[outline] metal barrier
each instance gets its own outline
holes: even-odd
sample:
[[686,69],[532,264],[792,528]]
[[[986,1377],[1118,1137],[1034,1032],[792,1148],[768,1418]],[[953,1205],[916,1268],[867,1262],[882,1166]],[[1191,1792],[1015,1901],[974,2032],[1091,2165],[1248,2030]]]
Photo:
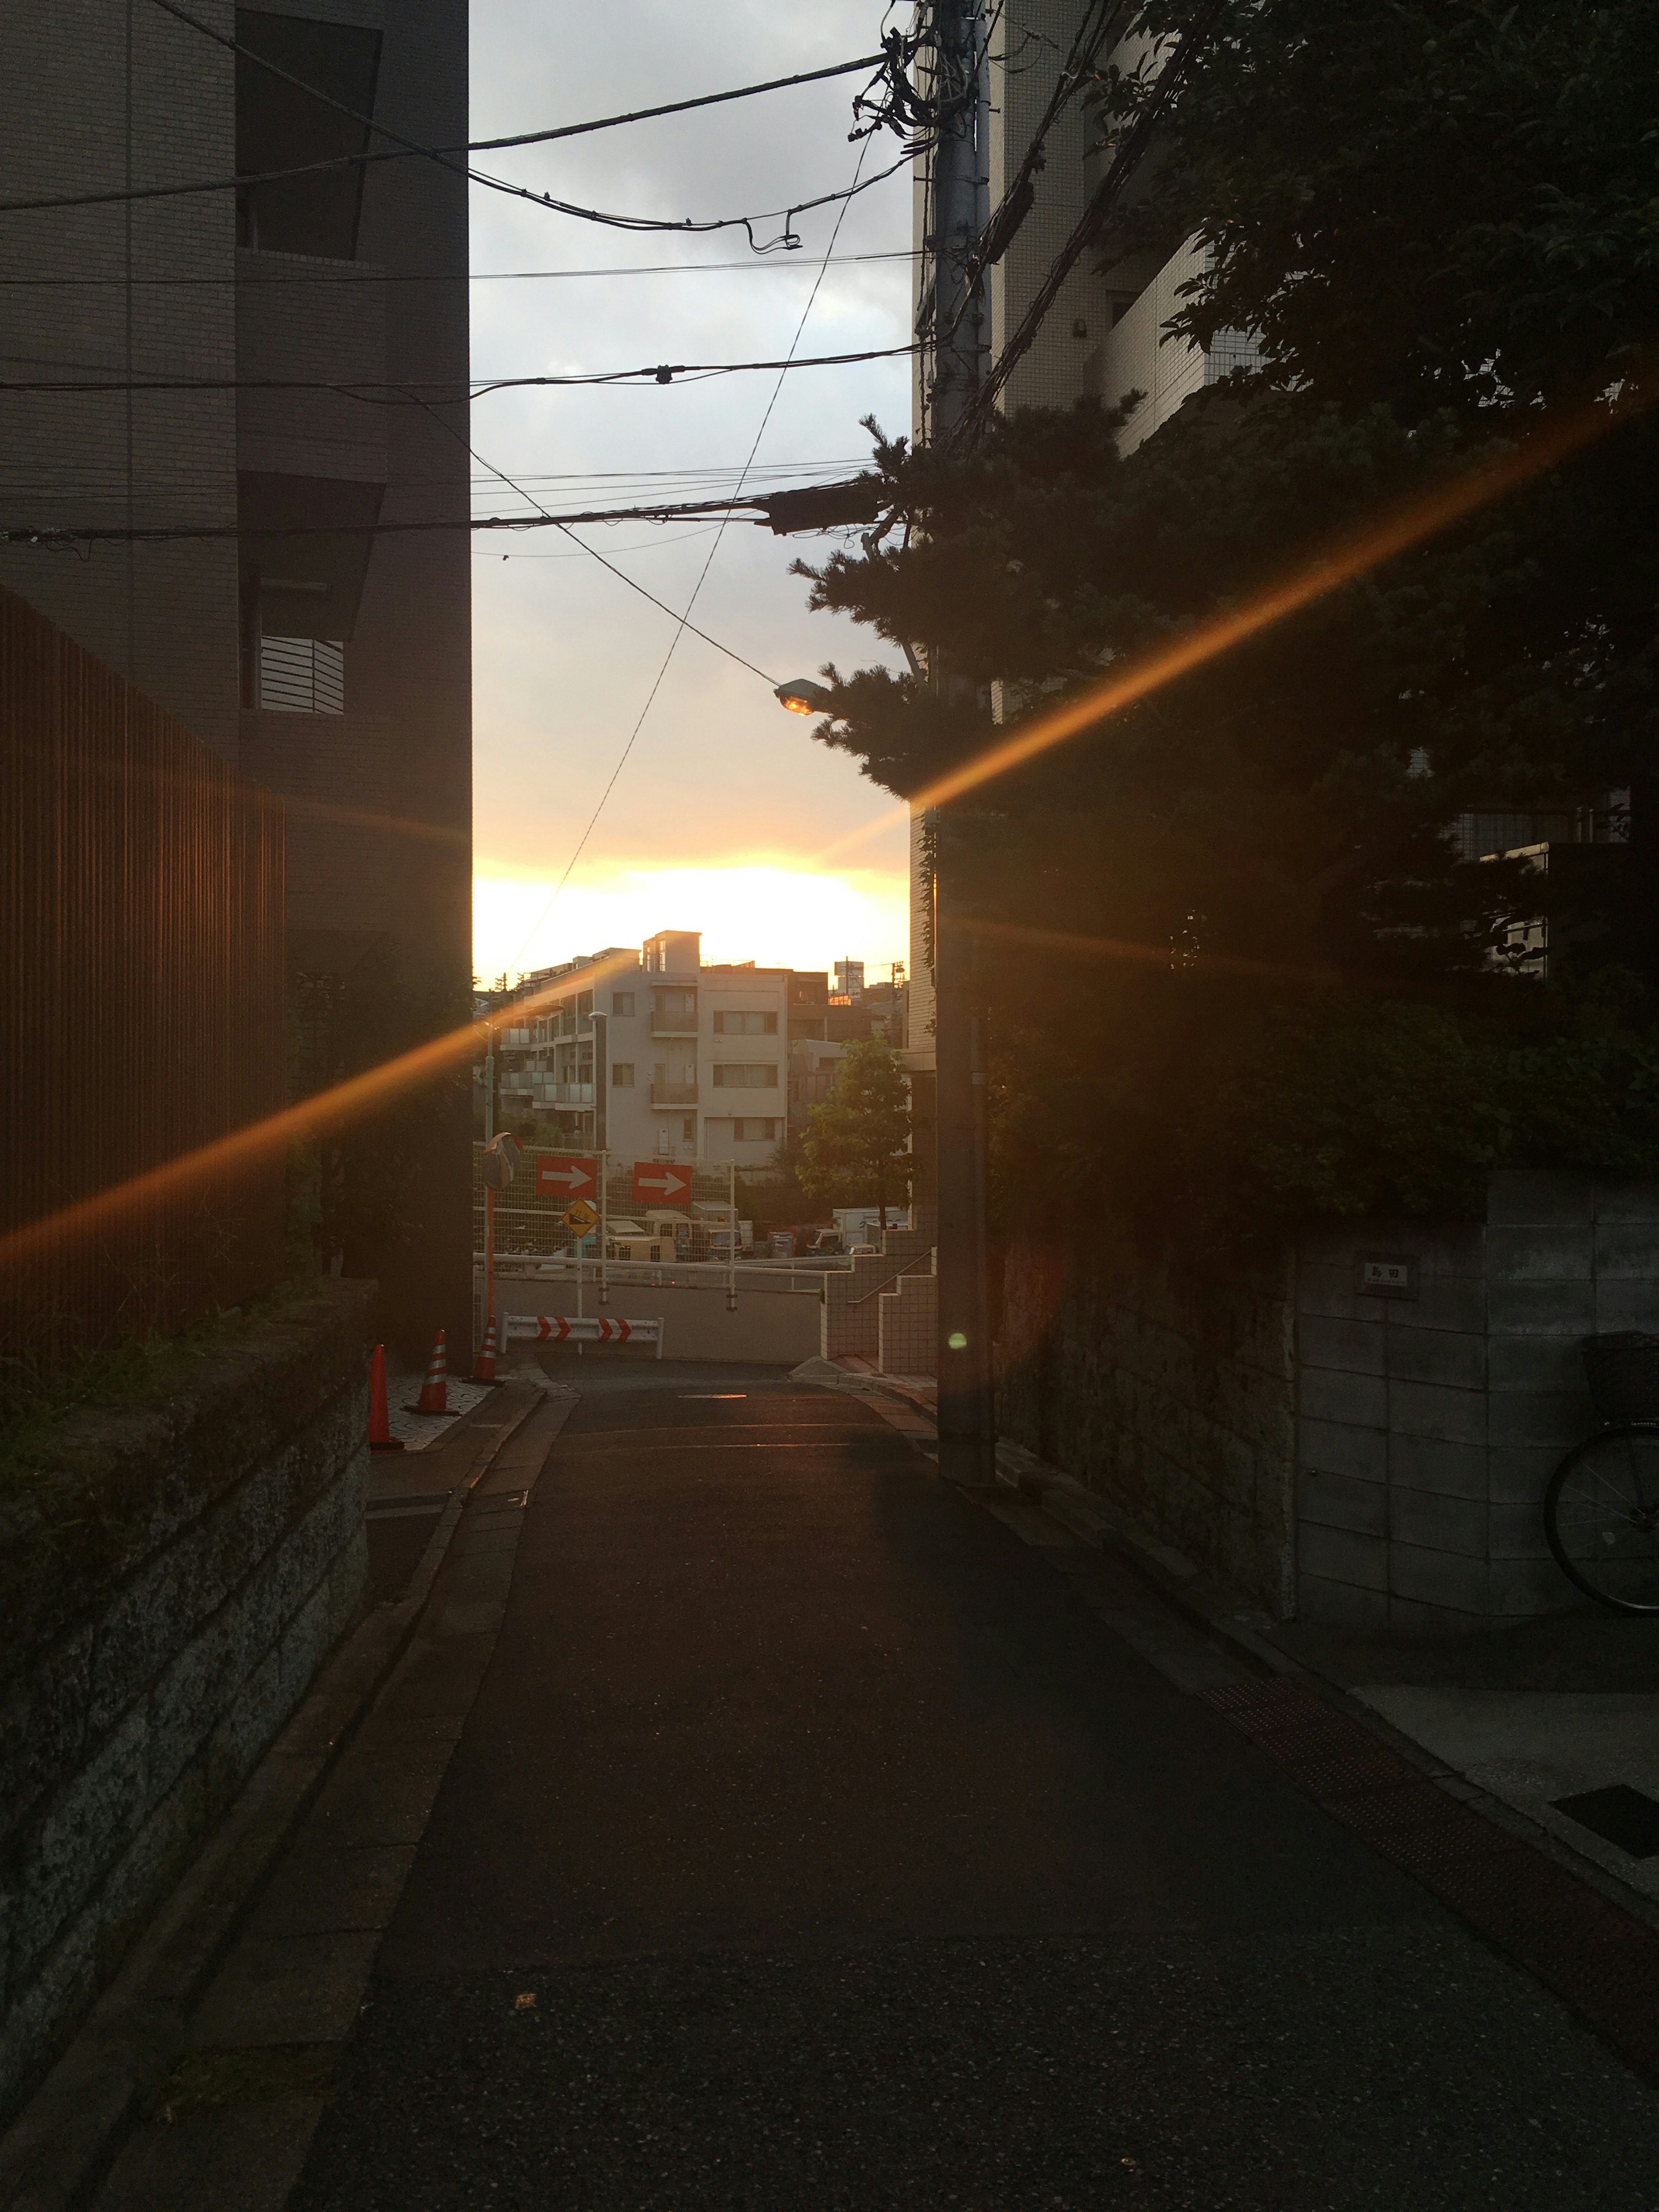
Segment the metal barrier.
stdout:
[[501,1330],[504,1340],[522,1340],[551,1342],[598,1343],[655,1342],[657,1359],[662,1358],[665,1322],[660,1318],[631,1320],[595,1316],[546,1316],[506,1314],[501,1319]]
[[631,1285],[641,1287],[690,1287],[807,1296],[821,1299],[825,1274],[851,1269],[799,1269],[781,1262],[675,1261],[631,1261],[611,1260],[601,1265],[596,1259],[574,1260],[561,1255],[547,1261],[498,1254],[495,1270],[497,1280],[554,1279],[578,1285],[583,1291]]

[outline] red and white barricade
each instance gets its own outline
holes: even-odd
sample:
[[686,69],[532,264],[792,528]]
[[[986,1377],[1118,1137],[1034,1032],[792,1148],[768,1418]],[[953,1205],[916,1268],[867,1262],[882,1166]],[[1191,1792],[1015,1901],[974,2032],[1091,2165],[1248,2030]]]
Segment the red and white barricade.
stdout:
[[501,1318],[502,1333],[505,1340],[575,1343],[655,1343],[657,1358],[662,1358],[665,1324],[662,1319],[623,1319],[603,1316],[550,1316],[508,1314]]

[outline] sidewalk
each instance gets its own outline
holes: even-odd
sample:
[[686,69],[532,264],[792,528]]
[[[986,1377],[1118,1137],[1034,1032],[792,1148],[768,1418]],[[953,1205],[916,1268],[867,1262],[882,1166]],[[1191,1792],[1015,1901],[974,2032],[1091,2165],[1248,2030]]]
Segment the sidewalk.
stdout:
[[1585,1610],[1519,1624],[1512,1628],[1416,1645],[1342,1635],[1307,1624],[1285,1623],[1265,1632],[1293,1661],[1343,1689],[1475,1786],[1491,1794],[1647,1899],[1659,1901],[1659,1621]]
[[[1384,1735],[1416,1748],[1426,1770],[1450,1778],[1517,1815],[1559,1847],[1556,1856],[1654,1923],[1659,1899],[1659,1620],[1618,1616],[1587,1607],[1503,1630],[1412,1643],[1345,1635],[1304,1622],[1274,1623],[1099,1497],[1017,1446],[999,1445],[999,1474],[1073,1533],[1125,1556],[1172,1601],[1261,1673],[1303,1672],[1342,1693],[1345,1703],[1385,1723]],[[863,1360],[809,1363],[811,1379],[884,1397],[914,1422],[932,1417],[935,1394],[928,1378],[882,1376]]]

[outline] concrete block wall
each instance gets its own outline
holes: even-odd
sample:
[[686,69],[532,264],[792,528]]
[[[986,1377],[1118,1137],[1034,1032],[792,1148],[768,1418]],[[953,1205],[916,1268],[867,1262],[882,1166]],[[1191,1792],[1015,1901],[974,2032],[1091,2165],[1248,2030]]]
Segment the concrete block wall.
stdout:
[[820,1354],[828,1358],[853,1354],[875,1361],[879,1355],[879,1294],[900,1269],[931,1250],[932,1234],[924,1228],[913,1230],[890,1229],[881,1236],[882,1250],[878,1255],[854,1260],[850,1267],[826,1271],[821,1319]]
[[361,1609],[368,1583],[362,1498],[367,1471],[366,1320],[370,1285],[337,1282],[216,1347],[178,1357],[158,1377],[156,1395],[130,1408],[75,1414],[42,1444],[38,1474],[12,1486],[0,1512],[0,2124],[25,2098],[304,1694],[320,1662]]
[[1231,1261],[1209,1251],[1194,1259],[1176,1244],[1139,1246],[1106,1234],[1063,1245],[1019,1232],[1008,1249],[996,1366],[1000,1431],[1118,1504],[1151,1529],[1281,1616],[1293,1604],[1295,1396],[1289,1267]]
[[[1659,1187],[1617,1184],[1582,1175],[1516,1171],[1492,1177],[1486,1224],[1447,1231],[1420,1223],[1379,1224],[1303,1239],[1297,1261],[1298,1614],[1338,1626],[1382,1632],[1446,1632],[1527,1617],[1583,1603],[1547,1554],[1540,1503],[1553,1467],[1595,1424],[1579,1349],[1584,1336],[1628,1328],[1659,1329]],[[1382,1297],[1361,1288],[1360,1261],[1366,1254],[1412,1262],[1415,1295]]]
[[878,1367],[883,1374],[916,1377],[933,1376],[937,1364],[938,1323],[937,1276],[931,1267],[905,1274],[875,1300],[878,1309]]

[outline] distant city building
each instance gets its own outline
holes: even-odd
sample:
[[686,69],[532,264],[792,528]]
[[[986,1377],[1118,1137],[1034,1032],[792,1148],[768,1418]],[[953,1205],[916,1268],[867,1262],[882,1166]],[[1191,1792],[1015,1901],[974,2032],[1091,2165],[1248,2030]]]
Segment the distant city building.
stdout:
[[631,1157],[763,1170],[787,1136],[788,1051],[793,1031],[822,1023],[826,978],[752,963],[703,963],[699,933],[661,932],[639,951],[613,947],[525,976],[514,998],[553,994],[552,1010],[515,1023],[512,1003],[500,1009],[501,1112],[505,1120],[532,1118],[568,1145]]
[[834,963],[835,988],[836,994],[854,1003],[862,997],[865,986],[865,963],[861,961],[843,960]]

